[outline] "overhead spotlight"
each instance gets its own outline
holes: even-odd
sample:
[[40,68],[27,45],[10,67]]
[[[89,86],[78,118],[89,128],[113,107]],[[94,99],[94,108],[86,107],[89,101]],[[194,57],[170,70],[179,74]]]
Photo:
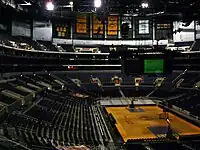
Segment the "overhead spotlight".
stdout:
[[73,5],[73,1],[70,1],[69,3],[72,7]]
[[148,3],[142,3],[141,6],[143,8],[148,8],[149,7]]
[[54,10],[54,6],[52,2],[53,1],[48,1],[46,4],[46,9],[50,11]]
[[101,7],[101,0],[94,0],[94,7],[97,8]]

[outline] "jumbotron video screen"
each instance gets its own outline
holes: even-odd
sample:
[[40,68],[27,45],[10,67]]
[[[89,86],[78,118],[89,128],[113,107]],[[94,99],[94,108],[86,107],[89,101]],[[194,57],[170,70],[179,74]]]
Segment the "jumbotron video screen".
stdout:
[[145,59],[144,62],[144,74],[163,74],[164,72],[164,59]]
[[154,55],[152,54],[147,56],[138,54],[131,58],[125,58],[123,63],[124,73],[127,75],[142,75],[144,74],[152,76],[153,75],[158,76],[156,75],[166,76],[166,75],[171,73],[173,69],[172,68],[172,59],[171,55],[165,54]]

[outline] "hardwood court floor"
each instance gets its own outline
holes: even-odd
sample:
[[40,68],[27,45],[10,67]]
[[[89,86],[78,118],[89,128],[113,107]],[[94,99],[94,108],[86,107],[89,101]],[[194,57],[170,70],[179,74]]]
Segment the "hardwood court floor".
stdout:
[[[126,107],[107,107],[106,109],[108,113],[112,113],[112,114],[116,121],[116,126],[122,137],[125,143],[128,139],[153,138],[157,138],[159,134],[164,134],[166,133],[167,125],[166,119],[159,119],[159,114],[162,113],[162,109],[156,106],[142,106],[140,107],[136,107],[137,110],[138,108],[143,110],[143,112],[129,112]],[[195,135],[200,134],[200,128],[170,113],[167,114],[169,114],[169,118],[171,122],[171,126],[173,130],[174,131],[180,135]],[[154,130],[158,130],[163,128],[165,128],[165,133],[160,133],[156,134],[152,131]]]

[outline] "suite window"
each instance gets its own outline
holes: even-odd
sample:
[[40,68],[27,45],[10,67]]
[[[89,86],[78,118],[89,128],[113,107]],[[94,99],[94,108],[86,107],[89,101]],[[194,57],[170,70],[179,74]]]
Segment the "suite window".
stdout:
[[149,20],[139,20],[139,34],[149,34]]

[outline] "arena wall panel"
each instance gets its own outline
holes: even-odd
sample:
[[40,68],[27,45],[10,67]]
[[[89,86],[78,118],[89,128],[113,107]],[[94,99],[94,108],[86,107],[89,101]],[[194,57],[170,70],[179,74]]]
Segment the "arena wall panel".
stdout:
[[33,39],[35,40],[50,41],[52,40],[52,24],[49,22],[42,22],[34,21],[33,24]]
[[31,37],[31,25],[27,23],[17,21],[13,21],[12,24],[12,35],[16,36],[20,36]]

